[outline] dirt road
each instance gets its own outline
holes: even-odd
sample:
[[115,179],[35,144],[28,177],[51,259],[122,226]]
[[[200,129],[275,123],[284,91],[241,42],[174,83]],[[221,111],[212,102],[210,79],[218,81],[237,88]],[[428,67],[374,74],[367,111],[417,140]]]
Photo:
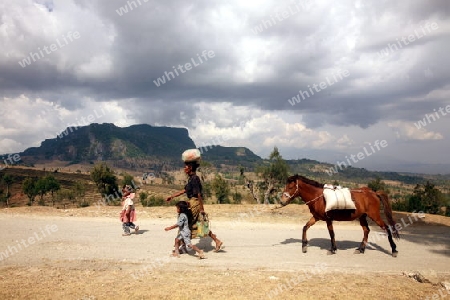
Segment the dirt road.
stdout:
[[[176,231],[165,232],[164,227],[174,224],[176,216],[170,211],[158,214],[142,211],[140,215],[141,234],[121,237],[121,225],[116,218],[104,215],[87,217],[56,214],[30,214],[11,210],[0,213],[1,234],[0,239],[0,298],[6,299],[116,299],[125,297],[131,299],[246,299],[276,298],[285,299],[315,299],[314,293],[325,299],[369,298],[386,299],[423,299],[443,289],[438,283],[450,281],[450,226],[422,226],[413,223],[402,231],[402,238],[397,244],[400,255],[396,258],[391,257],[389,244],[385,235],[377,228],[372,226],[372,242],[365,254],[354,255],[354,250],[363,238],[360,226],[342,223],[334,225],[339,252],[335,255],[326,255],[330,245],[328,233],[323,223],[318,223],[308,231],[310,243],[308,253],[301,253],[301,229],[304,222],[295,222],[295,218],[278,222],[272,218],[257,220],[246,218],[228,220],[223,216],[212,220],[212,229],[225,244],[224,251],[214,254],[211,239],[193,240],[207,253],[207,259],[199,260],[196,256],[186,254],[178,258],[169,257]],[[429,283],[420,283],[404,275],[419,271]]]

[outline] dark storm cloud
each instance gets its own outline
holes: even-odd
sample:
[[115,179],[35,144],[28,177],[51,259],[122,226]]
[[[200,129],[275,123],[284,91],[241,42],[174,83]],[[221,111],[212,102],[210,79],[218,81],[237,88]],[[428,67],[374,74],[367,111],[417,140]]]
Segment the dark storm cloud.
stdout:
[[[409,104],[410,97],[422,97],[448,84],[450,73],[445,67],[449,48],[449,39],[443,22],[449,15],[448,1],[410,1],[369,3],[358,1],[346,1],[332,6],[308,1],[286,1],[247,8],[215,1],[133,1],[82,1],[75,4],[79,10],[71,29],[80,31],[80,39],[25,68],[18,66],[18,58],[2,58],[0,87],[5,95],[27,93],[46,96],[61,102],[67,108],[76,108],[76,98],[89,97],[96,101],[134,99],[138,119],[144,121],[147,115],[160,122],[178,118],[180,113],[194,114],[189,104],[196,101],[215,102],[229,101],[240,105],[246,104],[269,110],[283,110],[301,114],[321,114],[323,119],[304,118],[311,127],[329,123],[339,125],[357,125],[365,128],[383,119],[414,119],[426,108],[423,104]],[[376,54],[407,32],[397,24],[404,24],[413,29],[419,26],[425,19],[442,25],[435,35],[427,36],[382,60]],[[16,36],[27,33],[27,42],[11,42],[10,49],[20,47],[22,56],[50,44],[65,31],[53,37],[34,35],[23,24],[17,28]],[[347,69],[351,75],[293,106],[287,102],[301,90],[323,81],[337,71]],[[153,82],[178,66],[194,61],[203,50],[214,51],[214,57],[158,87]],[[295,4],[302,8],[256,35],[252,29]],[[93,59],[103,56],[98,66],[107,66],[106,71],[98,75],[91,74]],[[63,3],[57,3],[52,14],[65,9]],[[128,5],[129,11],[121,16],[116,11]],[[433,78],[426,77],[423,72],[428,69],[432,70]],[[408,54],[417,61],[401,61]],[[40,1],[50,9],[54,5],[49,1]],[[139,3],[131,11],[129,3]],[[364,56],[372,61],[372,66],[364,61]],[[398,110],[393,110],[389,104],[394,102]],[[353,46],[347,44],[352,38],[356,39]],[[410,111],[404,114],[405,106]],[[430,99],[436,103],[442,100]]]

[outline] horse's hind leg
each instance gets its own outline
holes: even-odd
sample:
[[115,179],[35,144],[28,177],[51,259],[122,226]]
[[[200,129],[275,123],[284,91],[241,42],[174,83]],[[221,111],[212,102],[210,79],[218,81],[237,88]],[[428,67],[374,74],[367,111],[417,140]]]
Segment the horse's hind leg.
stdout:
[[307,235],[306,233],[309,228],[316,223],[316,219],[314,217],[310,217],[312,218],[307,222],[303,228],[302,243],[302,252],[305,253],[307,252],[307,246],[308,244]]
[[392,255],[393,257],[397,257],[398,253],[398,251],[396,249],[396,245],[394,241],[393,240],[391,229],[391,227],[387,227],[388,238],[392,251]]
[[382,229],[387,231],[388,236],[388,240],[390,244],[392,251],[392,256],[397,258],[398,252],[396,249],[396,245],[394,241],[393,240],[392,234],[391,227],[386,225],[379,215],[377,218],[373,218],[371,217],[373,221],[377,223]]
[[360,224],[362,227],[364,234],[363,240],[362,241],[359,247],[355,250],[355,254],[365,253],[365,248],[367,244],[368,240],[368,236],[370,231],[366,217],[367,217],[366,213],[359,218],[360,222]]
[[331,248],[328,254],[336,254],[337,248],[335,240],[335,235],[333,227],[332,220],[327,220],[327,226],[331,240]]

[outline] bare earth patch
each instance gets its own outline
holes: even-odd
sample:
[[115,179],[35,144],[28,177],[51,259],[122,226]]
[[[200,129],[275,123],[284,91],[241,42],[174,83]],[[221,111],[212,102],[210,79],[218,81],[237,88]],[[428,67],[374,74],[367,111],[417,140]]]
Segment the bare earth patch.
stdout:
[[[62,210],[45,207],[25,207],[0,210],[0,221],[3,229],[0,238],[0,299],[274,299],[422,299],[448,293],[440,283],[450,281],[450,218],[426,215],[423,219],[409,221],[408,214],[396,213],[395,218],[407,225],[401,233],[403,239],[396,241],[400,257],[391,258],[389,245],[381,230],[372,225],[371,235],[381,236],[364,254],[356,255],[352,253],[362,239],[362,230],[357,222],[337,223],[335,228],[338,251],[337,255],[327,255],[329,237],[323,222],[315,225],[308,232],[310,246],[307,253],[301,253],[301,229],[310,216],[306,206],[292,205],[278,209],[273,206],[235,205],[210,205],[205,208],[210,215],[212,229],[226,246],[220,253],[213,253],[214,246],[208,238],[193,241],[207,253],[207,259],[201,261],[194,255],[184,254],[179,258],[170,258],[175,232],[165,232],[163,228],[176,222],[175,207],[138,208],[138,218],[142,233],[128,237],[121,237],[121,225],[118,219],[118,207],[92,207]],[[421,274],[426,280],[422,284],[407,274]]]

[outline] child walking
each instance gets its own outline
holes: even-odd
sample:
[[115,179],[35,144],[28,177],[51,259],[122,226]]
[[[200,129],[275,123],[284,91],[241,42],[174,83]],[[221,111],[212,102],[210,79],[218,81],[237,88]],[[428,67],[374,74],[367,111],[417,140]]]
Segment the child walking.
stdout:
[[180,228],[177,236],[175,239],[175,249],[172,256],[178,257],[180,256],[179,249],[182,241],[185,244],[187,249],[190,250],[192,249],[196,251],[200,260],[205,258],[203,250],[200,249],[196,246],[191,244],[191,232],[189,228],[189,222],[191,217],[192,219],[192,214],[186,201],[179,201],[176,205],[178,215],[178,219],[176,224],[172,226],[165,228],[165,232],[176,228]]
[[138,234],[139,230],[139,226],[135,225],[136,224],[132,223],[136,221],[136,215],[135,208],[133,200],[135,195],[131,186],[129,185],[124,185],[122,189],[122,196],[123,200],[122,203],[123,207],[120,215],[120,219],[122,222],[122,226],[124,233],[121,235],[126,236],[131,236],[130,228],[135,230],[135,233]]

